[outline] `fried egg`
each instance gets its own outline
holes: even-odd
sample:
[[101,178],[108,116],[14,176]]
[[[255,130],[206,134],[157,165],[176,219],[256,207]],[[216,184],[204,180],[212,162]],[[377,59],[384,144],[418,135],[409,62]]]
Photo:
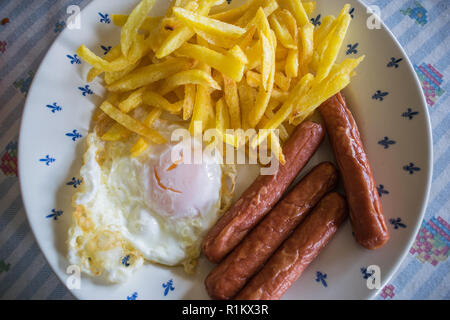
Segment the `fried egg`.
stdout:
[[[192,273],[199,255],[201,242],[206,233],[214,224],[228,205],[232,196],[236,169],[232,166],[222,165],[216,155],[202,149],[201,142],[193,138],[179,142],[171,142],[161,145],[153,145],[138,157],[134,158],[130,156],[130,149],[137,137],[131,137],[124,141],[108,142],[103,141],[93,132],[87,136],[87,147],[83,159],[84,163],[80,171],[83,183],[73,199],[74,212],[68,240],[68,258],[70,263],[79,265],[82,271],[92,276],[98,276],[111,283],[123,282],[147,261],[169,266],[183,265],[187,273]],[[172,131],[182,126],[163,120],[158,120],[154,126],[169,142]],[[195,148],[200,148],[202,159],[201,163],[188,163],[187,157],[193,158]]]

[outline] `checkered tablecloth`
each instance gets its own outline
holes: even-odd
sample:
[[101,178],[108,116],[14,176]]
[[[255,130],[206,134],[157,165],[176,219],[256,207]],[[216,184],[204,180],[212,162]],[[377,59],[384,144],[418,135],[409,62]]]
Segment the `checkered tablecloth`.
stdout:
[[[83,8],[92,0],[1,0],[0,5],[0,299],[74,299],[53,273],[38,247],[28,225],[22,203],[17,174],[17,148],[20,119],[26,95],[34,75],[49,47],[66,25],[68,6],[74,4]],[[376,299],[450,299],[450,264],[448,260],[450,240],[450,167],[450,101],[449,97],[450,87],[447,80],[450,76],[450,0],[363,0],[368,4],[378,6],[381,10],[381,18],[393,32],[405,49],[413,64],[420,79],[427,101],[433,129],[434,157],[434,170],[430,201],[419,233],[406,258],[392,279],[381,291]]]

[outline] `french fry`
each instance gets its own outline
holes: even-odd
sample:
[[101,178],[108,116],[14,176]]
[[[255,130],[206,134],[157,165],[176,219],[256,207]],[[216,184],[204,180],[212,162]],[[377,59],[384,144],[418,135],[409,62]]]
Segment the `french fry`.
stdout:
[[172,58],[160,63],[150,65],[138,68],[133,71],[121,79],[107,86],[108,91],[126,91],[133,90],[165,78],[174,74],[180,71],[188,68],[191,64],[190,60],[179,58]]
[[302,2],[304,8],[306,13],[310,18],[312,17],[312,13],[315,11],[316,7],[316,1],[309,1],[305,2]]
[[276,157],[281,164],[284,165],[286,162],[279,140],[278,136],[275,134],[274,130],[271,130],[270,134],[270,138],[271,140],[269,145],[270,145],[271,150],[272,154]]
[[81,45],[77,50],[77,54],[84,60],[95,68],[104,71],[118,71],[122,70],[127,67],[130,63],[125,56],[120,56],[112,61],[108,61],[95,55],[94,53],[85,46]]
[[336,61],[338,55],[347,31],[351,19],[350,14],[346,13],[339,19],[338,17],[337,23],[333,32],[331,36],[327,36],[328,43],[321,56],[320,57],[320,64],[318,68],[316,77],[316,81],[320,82],[327,77],[332,67]]
[[243,81],[242,82],[238,84],[238,90],[240,101],[242,125],[242,127],[245,131],[251,127],[249,123],[248,122],[250,111],[253,107],[256,99],[256,90],[250,87]]
[[216,121],[215,125],[216,129],[220,131],[221,133],[225,132],[226,129],[230,128],[230,116],[228,110],[228,109],[223,98],[222,98],[217,101],[216,106]]
[[252,148],[256,148],[259,144],[267,138],[268,132],[271,129],[275,129],[279,127],[285,120],[287,120],[293,111],[295,106],[302,95],[303,96],[306,92],[308,92],[315,77],[311,74],[306,74],[308,75],[303,76],[299,83],[291,90],[287,99],[280,108],[270,120],[266,124],[263,129],[268,129],[259,132],[256,137],[254,137],[251,143]]
[[186,25],[194,30],[200,30],[209,34],[219,37],[223,37],[233,39],[237,39],[241,37],[246,31],[246,30],[237,26],[214,19],[203,16],[199,14],[194,13],[181,8],[173,8],[173,12],[175,16],[179,19]]
[[131,64],[122,70],[119,71],[105,72],[104,79],[106,84],[109,85],[119,80],[132,71],[137,68],[140,63],[140,59],[135,63]]
[[246,29],[252,28],[255,23],[257,18],[255,14],[261,8],[263,12],[266,17],[268,17],[272,14],[277,10],[279,6],[277,1],[269,0],[263,0],[263,4],[258,8],[259,7],[255,8],[258,10],[254,11],[250,10],[245,13],[237,22],[236,20],[236,24],[240,26],[245,26]]
[[224,83],[224,98],[229,111],[231,128],[236,129],[241,128],[241,113],[239,103],[238,89],[237,88],[236,82],[225,75],[223,75]]
[[261,5],[262,5],[264,0],[250,0],[245,2],[242,6],[228,10],[218,13],[211,15],[211,18],[223,21],[230,22],[234,20],[236,20],[246,12]]
[[[162,21],[163,17],[149,17],[147,16],[144,21],[140,27],[140,29],[145,31],[150,32],[155,28],[156,28],[161,21]],[[119,14],[112,14],[111,17],[112,17],[112,21],[115,25],[120,27],[124,26],[128,19],[129,15]]]
[[[133,10],[129,16],[124,26],[122,27],[120,41],[122,53],[124,57],[128,57],[132,45],[136,40],[138,34],[138,30],[144,22],[147,16],[151,10],[154,4],[155,0],[142,0]],[[118,71],[116,70],[107,70],[110,71]]]
[[[191,120],[189,127],[189,130],[192,136],[194,133],[195,122],[199,120],[202,124],[202,131],[203,131],[210,127],[213,127],[215,122],[214,110],[213,106],[211,102],[211,96],[209,92],[209,88],[205,87],[201,85],[196,85],[196,93],[194,105]],[[199,69],[209,73],[211,72],[211,67],[204,63],[199,63]]]
[[290,86],[290,78],[286,77],[283,73],[278,71],[279,72],[275,72],[275,76],[274,81],[275,85],[276,85],[283,91],[288,91]]
[[275,32],[277,38],[284,47],[290,49],[297,49],[297,45],[296,42],[289,31],[287,26],[282,22],[278,19],[276,15],[272,15],[269,20],[270,20],[270,24]]
[[[121,56],[121,51],[120,46],[114,46],[104,57],[104,59],[108,62],[110,62],[116,59]],[[89,71],[87,77],[87,82],[91,82],[98,76],[104,72],[103,70],[92,67]]]
[[139,105],[143,103],[143,95],[146,89],[145,86],[134,91],[124,100],[120,102],[118,106],[121,111],[125,113],[128,113],[139,106]]
[[181,111],[182,105],[174,104],[171,103],[161,95],[153,91],[148,90],[142,93],[142,102],[150,106],[160,108],[169,112],[173,114],[179,113]]
[[235,45],[228,51],[228,55],[233,57],[240,62],[245,65],[246,64],[248,64],[248,59],[246,55],[239,45]]
[[200,45],[186,43],[175,52],[179,55],[189,57],[205,63],[210,66],[214,68],[238,82],[242,79],[244,68],[244,64],[233,56],[231,55],[225,55],[223,54]]
[[102,140],[107,141],[118,141],[126,139],[130,136],[131,132],[127,129],[118,123],[116,122],[109,128],[107,132],[104,133],[101,137]]
[[[149,144],[144,138],[140,137],[130,150],[131,156],[132,157],[137,157],[145,151],[149,146]],[[152,108],[152,109],[148,114],[144,120],[143,122],[146,126],[150,128],[155,120],[159,118],[162,112],[162,110],[158,108]]]
[[290,118],[290,123],[297,124],[301,123],[305,119],[321,104],[332,96],[345,88],[350,83],[350,79],[354,70],[364,58],[364,56],[362,56],[357,59],[346,59],[339,65],[334,69],[336,69],[329,77],[319,84],[318,82],[314,81],[314,83],[310,90],[299,98],[293,113]]
[[272,98],[280,102],[285,102],[287,99],[289,95],[289,92],[285,92],[278,90],[275,87],[272,91],[271,99]]
[[313,57],[314,43],[314,27],[312,24],[308,23],[301,28],[300,32],[300,36],[302,44],[302,70],[305,74],[309,72],[308,67]]
[[183,120],[188,120],[192,115],[192,113],[195,101],[196,90],[196,86],[193,84],[189,84],[185,85],[185,95],[183,105]]
[[[160,59],[170,54],[182,46],[189,39],[194,36],[195,32],[188,27],[184,26],[175,30],[171,33],[169,35],[166,39],[164,39],[161,45],[157,51],[156,50],[155,56]],[[212,0],[201,0],[198,10],[198,15],[207,15],[214,1]]]
[[335,21],[335,17],[331,15],[328,15],[324,17],[323,18],[320,26],[315,29],[314,34],[314,49],[318,48],[318,46],[330,32],[333,26],[333,22]]
[[159,133],[152,129],[146,126],[142,123],[128,115],[123,113],[107,101],[104,101],[100,107],[101,110],[111,118],[129,130],[138,134],[144,137],[153,143],[160,144],[165,142],[165,140]]
[[246,81],[249,86],[253,88],[258,88],[260,85],[261,87],[261,76],[259,73],[252,71],[247,71],[246,76]]
[[290,78],[294,78],[298,76],[299,63],[298,60],[299,60],[298,55],[298,50],[289,50],[288,53],[286,60],[285,66],[285,70],[286,76]]
[[297,21],[297,26],[302,27],[307,24],[310,23],[309,18],[306,12],[302,2],[298,0],[279,0],[281,7],[287,8],[290,10]]
[[157,91],[162,95],[164,95],[175,89],[177,87],[181,85],[192,84],[200,84],[206,87],[209,87],[216,90],[221,90],[220,85],[207,73],[201,70],[196,69],[192,69],[179,72],[165,79]]

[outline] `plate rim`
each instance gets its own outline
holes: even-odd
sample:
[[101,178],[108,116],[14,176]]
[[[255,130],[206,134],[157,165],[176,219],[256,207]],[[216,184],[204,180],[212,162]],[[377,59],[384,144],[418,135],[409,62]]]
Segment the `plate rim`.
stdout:
[[[390,270],[382,279],[380,288],[372,291],[366,296],[359,299],[373,299],[390,280],[397,271],[404,260],[417,235],[424,218],[429,201],[431,190],[434,163],[433,162],[433,143],[432,126],[427,103],[419,80],[409,56],[390,28],[386,25],[383,19],[379,18],[383,31],[386,31],[392,41],[403,56],[405,60],[408,71],[412,74],[416,87],[420,94],[420,103],[424,111],[428,146],[426,158],[429,169],[426,178],[426,188],[417,221],[412,232],[413,236],[409,240],[407,244],[399,255],[400,257]],[[36,226],[31,223],[25,193],[23,191],[23,182],[20,173],[25,161],[21,156],[24,145],[22,138],[25,130],[23,124],[26,111],[31,108],[27,106],[31,103],[31,94],[37,86],[35,80],[37,79],[43,65],[47,59],[50,51],[54,48],[60,38],[69,31],[66,27],[53,41],[39,65],[36,72],[25,100],[23,109],[21,114],[20,125],[18,140],[18,165],[19,179],[18,179],[21,197],[27,221],[34,239],[47,264],[49,265],[58,279],[65,287],[71,295],[77,299],[82,300],[83,298],[78,295],[77,290],[68,289],[66,282],[58,273],[53,265],[49,261],[46,252],[38,240]],[[355,0],[359,5],[368,11],[369,4],[364,3],[363,0]],[[93,0],[80,11],[88,9],[96,1]]]

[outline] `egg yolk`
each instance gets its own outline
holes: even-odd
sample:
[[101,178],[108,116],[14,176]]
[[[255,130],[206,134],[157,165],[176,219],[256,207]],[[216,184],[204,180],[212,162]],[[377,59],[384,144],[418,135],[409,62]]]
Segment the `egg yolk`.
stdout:
[[[220,198],[221,174],[220,165],[203,153],[203,160],[198,164],[193,162],[193,157],[187,158],[190,155],[183,154],[183,149],[178,145],[175,146],[169,146],[161,155],[158,162],[149,166],[148,178],[150,183],[148,204],[161,215],[170,216],[174,218],[185,217],[192,217],[210,211],[212,206],[216,205]],[[193,154],[192,148],[190,153]]]

